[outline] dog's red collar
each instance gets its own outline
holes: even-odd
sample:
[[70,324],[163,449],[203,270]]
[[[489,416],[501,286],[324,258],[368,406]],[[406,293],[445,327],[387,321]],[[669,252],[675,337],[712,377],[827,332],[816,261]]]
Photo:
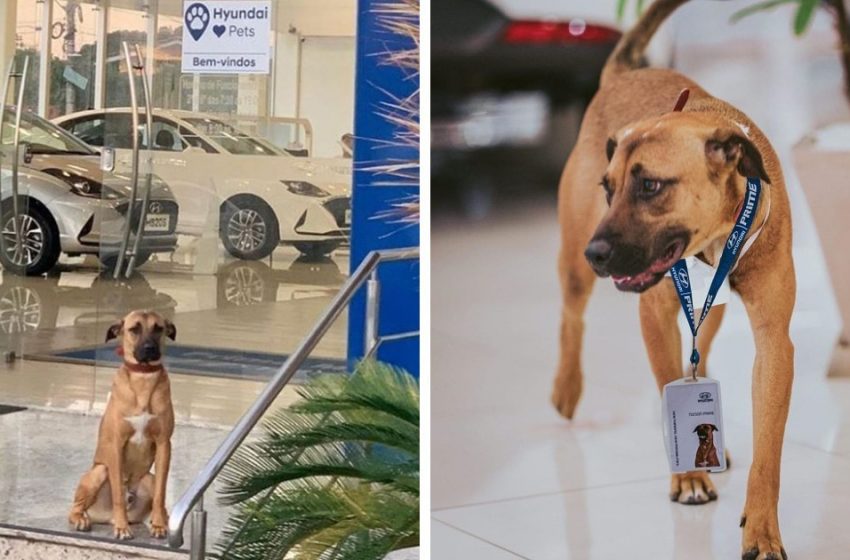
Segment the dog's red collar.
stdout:
[[[123,360],[123,367],[127,369],[128,371],[138,373],[155,373],[164,370],[164,366],[161,364],[137,363],[133,363]],[[116,349],[116,355],[123,357],[124,355],[123,347],[119,346]]]
[[162,364],[133,363],[128,362],[124,360],[123,365],[128,371],[138,373],[155,373],[163,370],[164,368]]

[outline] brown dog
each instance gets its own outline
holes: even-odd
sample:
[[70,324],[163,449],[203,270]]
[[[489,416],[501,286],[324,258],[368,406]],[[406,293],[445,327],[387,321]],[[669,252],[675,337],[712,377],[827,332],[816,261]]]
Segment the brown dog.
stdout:
[[[109,399],[100,425],[93,467],[80,479],[68,521],[79,531],[88,531],[93,523],[113,523],[115,538],[128,539],[133,537],[129,524],[142,522],[151,515],[151,536],[162,538],[166,537],[168,516],[165,506],[166,487],[171,455],[171,436],[175,427],[168,376],[161,362],[165,337],[175,340],[176,332],[174,325],[156,313],[148,311],[134,311],[108,329],[106,340],[120,338],[119,354],[123,355],[124,362],[115,375]],[[155,474],[150,473],[151,465],[155,465]]]
[[[779,160],[764,134],[740,111],[704,91],[698,85],[676,72],[659,69],[636,69],[649,39],[665,18],[687,0],[659,0],[650,6],[633,29],[624,35],[605,66],[599,90],[587,110],[577,143],[566,164],[559,190],[559,215],[562,232],[562,248],[559,260],[563,299],[560,361],[551,399],[562,415],[572,418],[582,390],[580,352],[583,330],[583,314],[596,276],[611,276],[619,290],[640,292],[640,321],[650,363],[659,388],[682,376],[680,333],[676,322],[680,307],[672,282],[665,276],[670,266],[682,257],[694,255],[710,264],[716,264],[744,196],[745,176],[759,176],[763,182],[762,196],[749,238],[762,225],[760,234],[747,253],[741,255],[730,279],[731,287],[741,295],[751,322],[757,349],[753,377],[754,454],[742,520],[744,559],[768,560],[784,557],[777,516],[781,452],[793,376],[793,349],[788,330],[795,299],[795,277],[792,259],[790,210]],[[716,489],[706,472],[691,472],[672,476],[671,498],[683,503],[704,503],[716,497]],[[709,347],[722,319],[723,307],[713,310],[701,329],[698,344],[702,357],[699,374],[704,375]],[[690,89],[690,99],[681,112],[671,112],[680,90]]]
[[712,424],[699,424],[693,431],[697,436],[700,442],[695,456],[695,467],[719,467],[720,463],[717,455],[717,451],[714,445],[713,434],[718,428]]

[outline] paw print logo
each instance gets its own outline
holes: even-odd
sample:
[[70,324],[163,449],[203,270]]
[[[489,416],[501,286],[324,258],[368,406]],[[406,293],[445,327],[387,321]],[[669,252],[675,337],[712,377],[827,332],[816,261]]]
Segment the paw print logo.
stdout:
[[189,6],[185,13],[184,19],[186,27],[194,40],[198,41],[207,28],[210,20],[210,13],[207,7],[201,3],[194,3]]

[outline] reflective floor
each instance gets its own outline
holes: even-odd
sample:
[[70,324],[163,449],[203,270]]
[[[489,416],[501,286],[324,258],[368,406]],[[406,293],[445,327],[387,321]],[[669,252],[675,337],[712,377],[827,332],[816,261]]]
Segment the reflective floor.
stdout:
[[[0,403],[86,412],[102,411],[115,366],[78,365],[29,359],[63,350],[101,345],[108,326],[132,309],[153,309],[169,317],[177,325],[177,344],[251,352],[261,351],[283,354],[292,352],[347,276],[348,252],[336,251],[331,258],[308,262],[293,249],[282,247],[275,252],[271,261],[223,261],[216,274],[195,274],[190,266],[181,263],[179,252],[173,260],[151,260],[129,279],[114,280],[92,261],[70,259],[48,278],[26,278],[3,274],[0,283],[0,348],[15,350],[18,359],[9,364],[0,364]],[[229,425],[238,418],[262,386],[262,382],[175,374],[171,377],[177,417],[183,421]],[[346,320],[342,316],[315,351],[314,356],[345,358]]]
[[[65,260],[57,273],[47,278],[22,278],[3,274],[0,283],[0,349],[16,351],[16,360],[0,364],[0,404],[28,407],[23,411],[0,415],[0,523],[56,531],[68,530],[66,517],[79,476],[91,465],[100,415],[105,406],[115,368],[107,364],[83,365],[44,360],[52,352],[102,344],[108,326],[134,308],[153,309],[168,316],[177,326],[177,344],[217,349],[284,354],[292,352],[344,281],[348,270],[348,251],[336,251],[329,260],[307,261],[290,248],[279,248],[270,261],[256,262],[233,261],[221,257],[222,265],[215,275],[194,273],[189,254],[149,262],[130,279],[117,281],[99,270],[96,262],[79,259]],[[170,372],[173,402],[177,419],[167,503],[170,508],[225,436],[228,429],[255,399],[265,382]],[[345,359],[347,319],[342,316],[314,352],[314,356]],[[209,537],[213,542],[227,516],[209,493]],[[283,406],[296,398],[294,388],[286,388],[274,406]],[[136,528],[136,542],[150,542],[146,528]],[[109,536],[109,527],[98,527],[94,534]]]
[[[669,478],[660,427],[660,402],[641,341],[635,295],[617,292],[609,281],[597,281],[586,318],[585,392],[573,423],[559,417],[548,402],[556,362],[560,298],[555,264],[559,240],[554,199],[504,208],[482,224],[435,218],[432,236],[432,454],[433,558],[454,559],[598,560],[620,558],[702,560],[740,558],[740,520],[752,451],[750,384],[753,353],[752,338],[740,299],[731,300],[707,367],[723,386],[725,425],[733,464],[728,472],[714,476],[720,499],[706,506],[684,506],[668,501]],[[780,523],[789,558],[846,559],[850,541],[845,521],[850,502],[850,378],[828,379],[824,376],[837,331],[824,292],[816,240],[803,232],[794,239],[799,292],[791,334],[796,347],[796,377],[783,457]]]

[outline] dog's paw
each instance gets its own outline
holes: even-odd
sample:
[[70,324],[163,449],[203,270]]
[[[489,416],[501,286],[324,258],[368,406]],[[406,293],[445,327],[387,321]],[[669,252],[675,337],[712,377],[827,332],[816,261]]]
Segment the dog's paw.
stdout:
[[583,387],[582,374],[577,374],[565,375],[559,374],[555,381],[551,398],[551,402],[559,413],[564,417],[568,419],[572,419],[581,396]]
[[121,540],[128,540],[133,539],[134,536],[129,527],[129,525],[114,525],[114,538]]
[[717,499],[717,491],[707,472],[701,471],[692,471],[687,473],[673,474],[671,478],[671,487],[669,496],[672,501],[690,505],[697,505],[704,504]]
[[166,538],[167,534],[167,526],[151,523],[150,528],[150,532],[151,536],[155,538],[162,539]]
[[745,513],[740,520],[743,531],[742,560],[787,560],[787,555],[782,544],[776,515],[758,515]]
[[86,511],[81,513],[71,513],[69,517],[69,522],[73,528],[77,531],[91,531],[91,521]]
[[163,509],[159,511],[155,510],[151,513],[150,533],[155,538],[165,538],[167,534],[168,516],[167,510]]

